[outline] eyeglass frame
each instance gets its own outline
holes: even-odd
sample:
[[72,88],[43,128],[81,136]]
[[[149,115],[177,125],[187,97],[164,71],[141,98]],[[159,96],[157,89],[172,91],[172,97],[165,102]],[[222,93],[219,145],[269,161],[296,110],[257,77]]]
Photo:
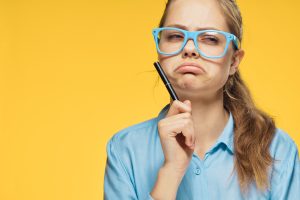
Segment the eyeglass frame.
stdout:
[[[220,58],[224,56],[227,52],[229,45],[229,44],[232,40],[234,45],[235,45],[237,51],[239,48],[239,44],[240,44],[239,40],[234,34],[227,32],[219,30],[215,30],[211,29],[198,31],[189,31],[181,29],[174,27],[161,27],[159,28],[155,28],[152,30],[152,34],[153,34],[156,46],[157,51],[161,54],[166,55],[173,55],[177,54],[183,50],[186,44],[189,39],[192,39],[197,50],[200,55],[207,58]],[[202,33],[204,33],[205,32],[215,32],[223,34],[226,38],[226,43],[224,51],[222,55],[218,56],[208,56],[203,53],[199,48],[197,40],[197,36]],[[177,51],[173,53],[165,53],[161,51],[160,52],[158,33],[162,30],[176,30],[181,32],[184,33],[184,39],[182,47]]]

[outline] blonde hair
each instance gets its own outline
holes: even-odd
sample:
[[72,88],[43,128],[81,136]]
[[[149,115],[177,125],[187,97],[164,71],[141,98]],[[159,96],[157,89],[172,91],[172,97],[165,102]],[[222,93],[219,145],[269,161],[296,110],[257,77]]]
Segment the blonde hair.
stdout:
[[[273,162],[273,160],[269,152],[269,147],[274,136],[275,130],[275,123],[273,119],[255,106],[249,90],[248,88],[242,79],[238,70],[237,72],[230,76],[224,86],[224,105],[225,109],[231,112],[233,116],[235,124],[234,129],[234,168],[237,173],[240,187],[243,192],[247,191],[249,185],[253,182],[256,184],[257,188],[263,191],[269,188],[268,171]],[[226,19],[230,32],[237,36],[240,42],[242,41],[243,29],[242,16],[235,0],[217,0],[219,3]],[[169,6],[174,0],[168,0],[162,17],[159,24],[159,28],[163,26],[167,15]]]

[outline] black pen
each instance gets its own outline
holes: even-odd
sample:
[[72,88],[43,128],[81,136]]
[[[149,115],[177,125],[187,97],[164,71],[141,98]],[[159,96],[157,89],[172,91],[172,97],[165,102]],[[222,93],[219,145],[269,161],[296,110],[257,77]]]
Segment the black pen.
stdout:
[[163,67],[161,67],[159,62],[157,61],[158,62],[154,62],[154,65],[159,74],[165,85],[170,95],[173,100],[179,100],[179,99],[176,94],[172,86],[162,68]]

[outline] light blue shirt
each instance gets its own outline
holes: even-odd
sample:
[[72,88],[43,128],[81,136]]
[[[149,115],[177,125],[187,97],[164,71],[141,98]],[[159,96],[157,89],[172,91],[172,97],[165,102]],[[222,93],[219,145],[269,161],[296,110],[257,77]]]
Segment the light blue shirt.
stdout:
[[[221,200],[225,199],[232,200],[246,199],[257,200],[267,199],[278,200],[300,200],[300,167],[297,147],[293,140],[282,130],[277,128],[276,133],[270,147],[271,156],[277,160],[272,167],[269,176],[271,182],[269,191],[261,192],[252,184],[247,196],[243,198],[239,185],[236,172],[231,175],[232,170],[234,166],[233,153],[234,153],[233,138],[234,122],[231,112],[228,121],[224,129],[214,145],[207,151],[203,160],[194,153],[192,159],[179,187],[177,193],[176,200]],[[157,127],[158,121],[165,117],[170,105],[168,104],[162,109],[157,117],[128,127],[118,132],[111,138],[107,144],[107,158],[104,182],[104,198],[107,200],[152,200],[150,194],[156,181],[158,172],[164,161],[164,156],[161,145]]]

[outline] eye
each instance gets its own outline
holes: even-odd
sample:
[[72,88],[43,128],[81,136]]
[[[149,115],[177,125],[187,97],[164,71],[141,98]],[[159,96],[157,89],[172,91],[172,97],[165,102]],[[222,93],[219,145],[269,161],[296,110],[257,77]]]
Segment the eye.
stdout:
[[200,34],[198,37],[198,42],[206,45],[219,45],[223,42],[220,39],[220,35],[216,33],[203,33],[205,34]]
[[204,36],[203,39],[208,42],[217,43],[219,41],[218,38],[211,36]]
[[170,40],[178,39],[182,39],[184,37],[182,35],[178,34],[171,34],[169,35],[168,35],[167,39]]

